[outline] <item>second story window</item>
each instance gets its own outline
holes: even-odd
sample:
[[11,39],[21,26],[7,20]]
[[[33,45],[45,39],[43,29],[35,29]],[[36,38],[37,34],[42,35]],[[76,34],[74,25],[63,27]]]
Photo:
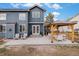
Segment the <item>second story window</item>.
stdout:
[[32,14],[32,18],[40,18],[40,12],[36,11],[33,11]]
[[0,13],[0,20],[6,20],[6,13]]
[[24,13],[20,13],[19,16],[19,20],[26,20],[26,14]]

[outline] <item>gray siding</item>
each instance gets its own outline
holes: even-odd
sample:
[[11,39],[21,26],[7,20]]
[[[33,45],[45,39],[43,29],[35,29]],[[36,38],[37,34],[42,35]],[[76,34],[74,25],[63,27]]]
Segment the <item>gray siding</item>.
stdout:
[[14,38],[15,34],[15,24],[7,24],[6,27],[6,38]]
[[[38,8],[35,8],[30,11],[29,20],[27,21],[32,22],[43,22],[44,20],[44,11],[42,11],[42,10]],[[34,11],[39,11],[40,13],[40,18],[32,18],[32,12]]]
[[[19,25],[22,24],[26,24],[26,32],[25,33],[29,32],[28,31],[28,13],[26,12],[15,12],[11,13],[13,12],[8,12],[7,15],[7,22],[11,23],[11,22],[13,23],[17,23],[17,28],[15,30],[19,32],[17,33],[21,33],[19,30]],[[26,20],[19,20],[19,14],[22,13],[26,13]],[[23,31],[23,33],[24,33],[24,32]]]
[[[29,31],[28,35],[30,36],[32,33],[32,25],[40,25],[40,34],[43,35],[44,31],[43,23],[41,22],[44,22],[44,11],[36,7],[37,8],[33,8],[29,13],[29,21],[28,19],[29,23],[28,27],[29,25],[28,30],[29,28],[28,33]],[[40,18],[32,18],[32,12],[34,11],[39,11],[40,13]],[[39,23],[34,23],[34,22],[38,22]],[[31,23],[30,24],[30,22],[31,22]],[[32,24],[32,22],[33,22],[33,23]]]
[[[8,29],[10,28],[13,29],[13,32],[16,32],[13,34],[10,37],[16,34],[16,33],[20,33],[23,34],[23,33],[27,33],[28,35],[31,35],[32,34],[32,25],[40,25],[40,34],[43,35],[43,32],[44,32],[44,27],[43,27],[43,23],[42,22],[44,22],[44,11],[37,7],[33,8],[33,9],[31,9],[31,11],[28,11],[28,12],[27,11],[24,11],[23,12],[21,11],[21,12],[20,11],[17,11],[16,12],[14,11],[14,12],[12,12],[11,11],[10,12],[9,11],[7,12],[5,11],[6,14],[8,15],[6,16],[6,20],[0,20],[0,24],[9,24],[9,25],[6,25],[6,36],[9,37],[7,34],[9,34],[8,30],[7,29]],[[40,18],[32,18],[32,13],[33,11],[39,11],[40,12]],[[20,24],[26,24],[26,31],[25,32],[21,32],[19,31],[21,29],[19,27]],[[26,20],[19,20],[19,15],[20,13],[26,13]],[[10,26],[9,26],[10,24],[9,23],[15,24],[15,26],[12,27]],[[5,36],[5,33],[0,33],[0,36],[3,36],[4,37]],[[38,23],[34,23],[34,22],[38,22]],[[33,22],[33,23],[30,23],[30,22]],[[10,33],[11,34],[11,33]]]
[[[0,26],[2,24],[15,23],[16,24],[17,22],[17,26],[14,32],[18,33],[22,33],[20,32],[19,31],[19,24],[26,24],[26,32],[23,33],[28,33],[28,12],[5,12],[6,14],[6,20],[0,20]],[[22,13],[26,13],[26,20],[19,20],[19,14]],[[6,25],[6,34],[9,34],[7,32],[8,32],[7,28],[10,28],[8,27],[10,26]],[[1,37],[5,35],[4,33],[0,33],[0,35]],[[12,29],[14,29],[13,27]],[[3,34],[3,35],[2,36],[2,34]],[[8,37],[8,36],[7,35],[7,37]]]
[[7,33],[0,32],[0,38],[5,38],[5,34]]

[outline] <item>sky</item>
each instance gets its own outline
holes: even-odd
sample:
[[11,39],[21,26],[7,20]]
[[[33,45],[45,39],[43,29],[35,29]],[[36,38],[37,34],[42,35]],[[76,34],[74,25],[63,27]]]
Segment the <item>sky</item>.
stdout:
[[58,20],[64,21],[74,16],[79,13],[79,3],[0,3],[0,9],[27,9],[31,7],[36,4],[37,5],[38,5],[44,9],[46,10],[45,14],[45,18],[48,14],[49,13],[55,14],[53,15],[55,16],[54,19],[55,21]]

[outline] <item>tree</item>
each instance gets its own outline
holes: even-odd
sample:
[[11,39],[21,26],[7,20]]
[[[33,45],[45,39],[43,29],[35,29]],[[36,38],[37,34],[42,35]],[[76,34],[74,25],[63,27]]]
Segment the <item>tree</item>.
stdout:
[[[47,25],[53,22],[54,22],[54,18],[53,20],[54,16],[54,15],[50,13],[49,13],[47,17],[46,15],[45,25]],[[47,28],[47,26],[45,26],[45,33],[47,36],[49,32],[50,34],[50,29]]]
[[50,13],[49,13],[47,17],[46,18],[46,22],[50,23],[55,21],[54,20],[54,18],[53,20],[54,16],[54,15]]
[[67,21],[70,21],[70,18],[67,18]]

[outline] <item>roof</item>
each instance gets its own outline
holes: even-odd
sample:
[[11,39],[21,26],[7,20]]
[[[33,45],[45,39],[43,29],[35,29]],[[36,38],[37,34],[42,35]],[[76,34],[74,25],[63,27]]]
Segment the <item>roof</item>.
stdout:
[[28,10],[24,9],[0,9],[0,12],[28,12]]
[[45,9],[37,5],[35,5],[30,8],[28,9],[30,10],[34,9],[36,7],[44,11],[47,11]]
[[70,21],[75,17],[79,16],[79,13],[77,13],[77,14],[70,18],[69,19],[68,21]]
[[45,26],[55,25],[60,26],[64,26],[77,24],[77,22],[55,22],[48,24]]
[[37,7],[42,10],[45,11],[46,11],[46,10],[42,8],[37,5],[32,6],[31,8],[27,9],[0,9],[0,12],[29,12],[29,10],[31,10],[36,7]]

